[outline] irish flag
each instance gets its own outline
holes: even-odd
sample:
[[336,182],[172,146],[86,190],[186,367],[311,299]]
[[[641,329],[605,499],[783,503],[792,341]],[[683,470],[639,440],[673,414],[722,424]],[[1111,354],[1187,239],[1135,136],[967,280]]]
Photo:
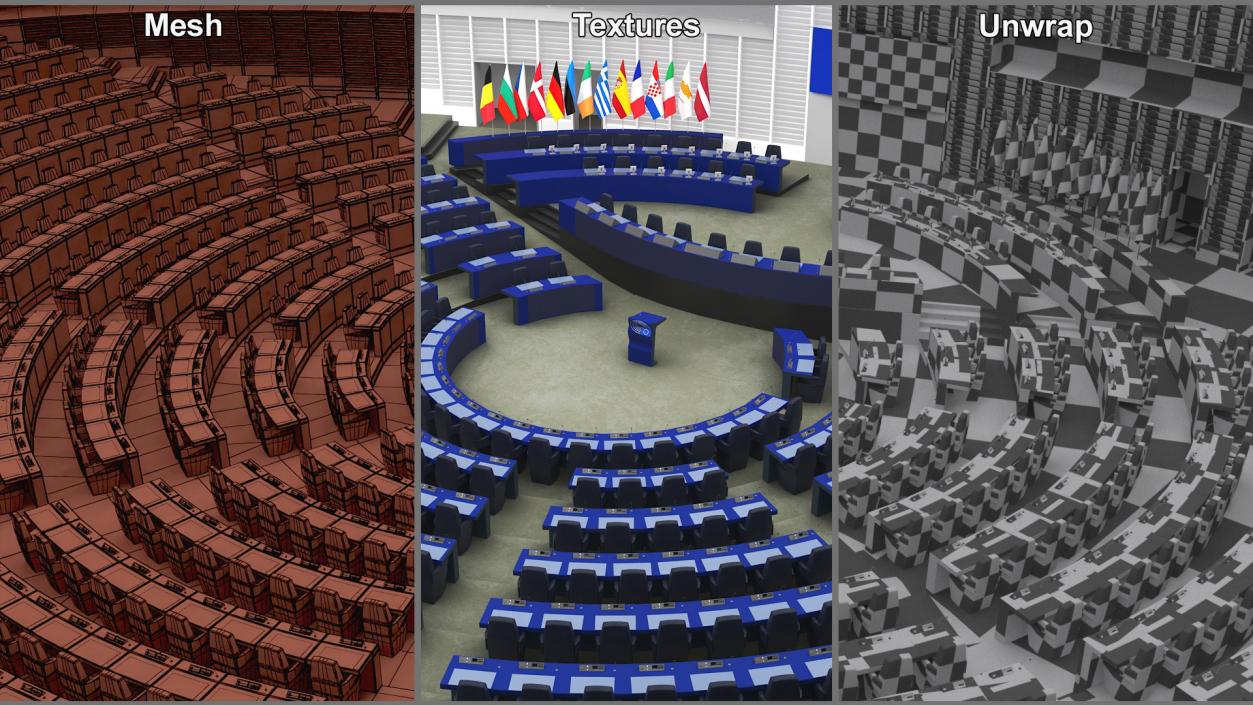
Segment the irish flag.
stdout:
[[517,105],[517,98],[515,90],[510,81],[509,73],[506,69],[502,82],[500,94],[497,98],[497,110],[505,121],[508,126],[519,119],[519,111]]

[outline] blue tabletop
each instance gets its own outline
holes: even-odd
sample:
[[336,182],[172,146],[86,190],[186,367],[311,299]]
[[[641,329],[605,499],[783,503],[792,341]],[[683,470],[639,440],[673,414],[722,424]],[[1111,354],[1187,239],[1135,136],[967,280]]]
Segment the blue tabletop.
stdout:
[[477,519],[483,512],[487,505],[487,498],[457,492],[423,483],[420,490],[421,508],[425,510],[432,510],[440,504],[447,504],[455,507],[464,518]]
[[724,472],[716,462],[708,460],[694,463],[673,466],[635,469],[609,469],[575,468],[567,485],[573,490],[581,478],[591,478],[602,488],[616,489],[624,479],[637,479],[645,489],[655,489],[660,488],[665,479],[672,476],[682,477],[687,485],[699,483],[711,472]]
[[420,441],[422,456],[426,461],[433,462],[439,458],[447,456],[452,458],[462,470],[467,470],[475,465],[482,465],[488,467],[498,479],[506,479],[515,472],[517,464],[516,460],[496,457],[450,444],[424,431]]
[[813,424],[788,437],[779,440],[766,446],[767,452],[781,460],[792,460],[799,448],[805,445],[813,446],[821,450],[831,440],[832,414],[828,413]]
[[783,328],[773,328],[773,347],[772,354],[775,361],[783,371],[796,376],[813,376],[815,369],[815,349],[807,334],[799,330]]
[[467,197],[433,203],[420,206],[420,216],[426,216],[450,210],[462,208],[476,208],[489,209],[491,206],[490,202],[481,197],[473,196],[475,197]]
[[579,508],[554,506],[549,509],[543,524],[544,529],[553,529],[562,521],[578,523],[585,531],[604,531],[611,524],[627,524],[634,532],[651,532],[657,523],[667,521],[676,521],[681,529],[698,527],[704,518],[710,516],[722,516],[729,522],[740,521],[747,518],[753,509],[764,507],[774,516],[778,511],[761,492],[734,498],[683,506],[622,509]]
[[755,207],[755,194],[762,181],[724,174],[720,176],[705,172],[693,173],[647,169],[635,171],[614,168],[601,172],[595,169],[578,169],[535,172],[511,175],[510,180],[515,184],[517,204],[521,207],[532,207],[578,197],[595,198],[604,193],[610,193],[616,200],[681,203],[709,206],[751,213]]
[[620,135],[626,135],[633,141],[642,144],[651,136],[655,136],[671,144],[678,144],[681,137],[703,146],[707,141],[711,146],[722,145],[723,135],[717,132],[655,130],[635,128],[610,128],[593,130],[567,130],[545,133],[528,133],[524,132],[481,135],[452,138],[447,143],[449,164],[454,167],[475,166],[480,164],[478,154],[508,150],[519,150],[526,147],[529,139],[536,138],[543,140],[569,139],[572,143],[598,144],[605,141],[612,142]]

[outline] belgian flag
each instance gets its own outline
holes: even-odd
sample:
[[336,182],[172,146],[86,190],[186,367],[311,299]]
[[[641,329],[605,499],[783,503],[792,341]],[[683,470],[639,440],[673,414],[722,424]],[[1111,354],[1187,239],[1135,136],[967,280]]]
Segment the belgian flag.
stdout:
[[495,119],[495,104],[491,69],[490,65],[486,71],[481,90],[480,105],[480,123],[485,125],[491,122]]

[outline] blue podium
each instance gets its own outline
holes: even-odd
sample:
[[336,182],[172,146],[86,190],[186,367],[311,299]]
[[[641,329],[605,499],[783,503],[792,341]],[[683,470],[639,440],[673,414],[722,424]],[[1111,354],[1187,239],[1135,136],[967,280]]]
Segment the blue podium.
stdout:
[[656,332],[659,325],[667,319],[663,316],[647,312],[640,312],[629,318],[628,335],[628,360],[635,363],[650,366],[655,366],[655,346]]

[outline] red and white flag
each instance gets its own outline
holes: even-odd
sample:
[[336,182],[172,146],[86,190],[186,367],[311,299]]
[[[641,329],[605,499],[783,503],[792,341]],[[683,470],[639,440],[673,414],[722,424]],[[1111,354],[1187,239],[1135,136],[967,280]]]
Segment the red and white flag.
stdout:
[[703,121],[708,118],[710,113],[709,90],[707,71],[707,62],[702,67],[696,89],[696,95],[694,103],[694,110],[698,121]]

